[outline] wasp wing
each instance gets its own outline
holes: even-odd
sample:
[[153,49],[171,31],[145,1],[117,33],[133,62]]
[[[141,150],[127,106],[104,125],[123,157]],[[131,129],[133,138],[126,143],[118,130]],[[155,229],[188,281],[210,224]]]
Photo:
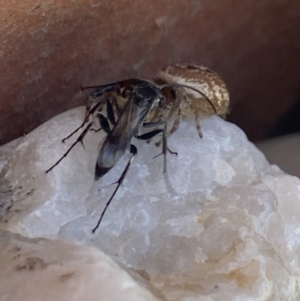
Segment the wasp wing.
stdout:
[[141,106],[137,105],[134,100],[134,91],[130,97],[119,118],[115,126],[106,138],[103,143],[98,155],[95,172],[95,178],[96,180],[100,178],[108,172],[117,162],[124,154],[128,150],[130,146],[131,141],[137,132],[140,126],[144,120],[152,106],[151,102]]

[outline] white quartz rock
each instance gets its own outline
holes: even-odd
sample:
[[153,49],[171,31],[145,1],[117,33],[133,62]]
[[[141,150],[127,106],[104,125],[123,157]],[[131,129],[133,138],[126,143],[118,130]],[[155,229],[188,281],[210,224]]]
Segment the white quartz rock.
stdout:
[[70,301],[74,300],[97,301],[103,300],[118,301],[159,301],[145,289],[141,287],[123,270],[107,256],[95,248],[60,240],[34,239],[30,239],[0,231],[0,250],[1,254],[0,267],[0,300],[11,301],[31,301],[35,300],[52,301]]
[[3,150],[3,165],[1,183],[3,192],[0,207],[4,216],[1,228],[30,237],[43,237],[70,238],[98,247],[117,261],[138,281],[164,300],[200,301],[221,300],[299,300],[300,250],[300,179],[285,174],[276,167],[269,165],[262,153],[249,142],[242,131],[235,126],[217,117],[212,117],[202,121],[203,140],[199,138],[193,121],[183,121],[176,132],[168,140],[169,148],[179,153],[178,157],[168,154],[168,175],[162,175],[162,156],[153,159],[161,150],[143,141],[132,141],[138,148],[138,153],[122,186],[108,209],[101,225],[94,236],[91,232],[115,186],[110,184],[116,182],[128,159],[127,155],[101,180],[94,182],[94,171],[99,143],[104,136],[100,133],[88,133],[84,143],[85,149],[79,145],[53,170],[46,175],[45,171],[60,158],[77,137],[73,137],[64,144],[60,141],[81,124],[84,117],[84,108],[78,108],[57,116],[11,146],[11,151]]
[[257,143],[256,146],[263,152],[270,163],[278,165],[285,172],[295,176],[300,177],[300,134],[296,133],[292,134],[273,138]]

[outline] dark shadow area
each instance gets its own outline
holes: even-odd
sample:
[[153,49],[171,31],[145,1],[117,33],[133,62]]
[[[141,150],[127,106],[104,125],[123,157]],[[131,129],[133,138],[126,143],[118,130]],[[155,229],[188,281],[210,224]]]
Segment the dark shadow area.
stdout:
[[300,96],[299,94],[298,100],[285,115],[282,116],[273,128],[268,136],[268,138],[286,135],[289,134],[300,132]]

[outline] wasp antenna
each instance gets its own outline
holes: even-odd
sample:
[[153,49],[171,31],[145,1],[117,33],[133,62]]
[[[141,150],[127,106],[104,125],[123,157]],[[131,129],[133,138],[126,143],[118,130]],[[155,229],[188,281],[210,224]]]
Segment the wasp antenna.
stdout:
[[217,112],[212,102],[211,101],[204,93],[197,89],[191,86],[186,85],[182,84],[179,84],[174,83],[170,84],[165,84],[160,86],[160,88],[169,87],[181,87],[189,89],[194,91],[198,93],[204,97],[210,105],[214,111],[216,115],[217,113]]

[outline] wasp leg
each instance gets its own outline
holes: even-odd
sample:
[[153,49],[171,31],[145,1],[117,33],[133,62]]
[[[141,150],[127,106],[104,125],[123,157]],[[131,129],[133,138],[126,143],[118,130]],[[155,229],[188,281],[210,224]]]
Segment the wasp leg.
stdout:
[[[166,136],[167,138],[173,134],[178,128],[182,118],[182,113],[180,108],[179,107],[177,116],[176,118],[171,129],[167,132]],[[161,140],[157,142],[155,144],[158,148],[161,145],[162,141]],[[172,154],[176,154],[176,155],[179,153],[173,152],[168,148],[168,151]]]
[[[104,94],[110,92],[115,91],[119,88],[115,85],[108,85],[108,86],[101,89],[96,90],[90,94],[91,95],[87,98],[86,107],[86,115],[85,119],[81,125],[72,132],[72,133],[62,140],[63,143],[72,136],[86,124],[90,116],[94,114],[100,107],[104,105],[104,100],[99,101],[91,110],[90,107],[91,107],[93,102],[89,99],[92,97],[98,97],[104,95]],[[111,102],[114,103],[117,101],[113,100],[109,100],[109,96],[106,100],[107,108],[107,115],[112,124],[114,125],[116,124],[112,106]],[[93,131],[98,132],[102,129],[101,128],[96,130],[94,129],[90,129]],[[81,90],[87,89],[91,87],[86,87],[86,88],[81,86]]]
[[[173,151],[172,151],[167,145],[167,151],[172,155],[176,155],[177,157],[178,153]],[[161,153],[157,155],[154,157],[153,158],[153,159],[158,157],[159,156],[163,154],[163,152],[161,152]],[[161,144],[157,145],[157,146],[161,146],[159,145]]]
[[155,127],[162,125],[164,125],[167,123],[164,121],[159,121],[155,122],[151,122],[143,123],[143,126],[144,128]]
[[82,92],[85,90],[89,89],[93,89],[95,90],[91,92],[87,98],[86,96],[86,118],[89,114],[89,112],[91,107],[94,102],[104,104],[103,98],[102,100],[101,98],[99,102],[96,100],[94,99],[103,96],[104,94],[116,91],[119,89],[117,83],[113,83],[115,84],[110,84],[102,86],[91,86],[85,87],[81,86],[81,90]]
[[90,116],[92,115],[98,110],[102,103],[99,103],[97,104],[89,111],[84,120],[82,124],[77,128],[69,135],[62,140],[62,144],[63,143],[72,136],[86,124],[89,119]]
[[117,117],[118,119],[121,112],[121,110],[118,103],[117,99],[113,96],[111,96],[110,100],[112,104],[115,108],[118,115]]
[[93,128],[91,128],[90,131],[93,132],[91,131],[95,132],[99,132],[102,128],[97,129]]
[[108,118],[112,125],[116,125],[115,116],[113,106],[114,105],[119,114],[119,109],[117,105],[116,100],[113,96],[109,96],[106,100],[106,106],[107,114],[107,118],[103,116],[103,115],[99,113],[96,117],[100,120],[99,121],[101,127],[98,129],[91,129],[91,131],[98,132],[102,129],[108,134],[109,134],[111,130],[108,122]]
[[163,133],[163,137],[162,139],[163,143],[162,148],[162,152],[154,157],[152,158],[155,158],[161,155],[164,155],[164,162],[163,173],[166,173],[167,169],[167,162],[166,155],[167,157],[167,152],[169,152],[172,154],[177,156],[179,154],[176,152],[171,151],[167,145],[167,134],[166,136],[167,130],[167,126],[166,122],[160,121],[159,122],[147,123],[144,124],[145,127],[156,126],[154,125],[160,124],[158,125],[164,124],[164,129],[156,129],[150,132],[143,134],[144,135],[135,136],[135,138],[142,140],[149,140],[153,138],[155,136],[161,133]]
[[113,100],[108,98],[106,101],[107,111],[107,116],[110,121],[112,125],[116,125],[116,123],[114,113],[112,102],[114,102]]
[[162,139],[163,143],[162,148],[162,152],[154,157],[152,158],[156,158],[161,155],[165,156],[164,157],[163,164],[163,173],[166,173],[167,171],[167,152],[168,148],[167,144],[167,140],[166,133],[167,125],[166,123],[163,131],[162,129],[163,133],[163,137]]
[[99,227],[101,222],[108,207],[113,199],[119,188],[123,182],[131,164],[133,161],[134,157],[137,153],[137,148],[132,144],[131,143],[130,150],[131,156],[121,176],[115,184],[117,184],[117,186],[114,191],[112,195],[106,204],[104,210],[103,210],[99,219],[96,226],[95,227],[92,231],[92,233],[96,233],[95,232],[98,228]]
[[164,130],[160,129],[155,129],[157,130],[154,130],[144,134],[135,136],[135,138],[139,139],[140,140],[147,140],[152,138],[157,135],[161,133],[163,133]]
[[[163,125],[167,124],[166,123],[165,121],[158,121],[156,122],[149,122],[143,123],[143,126],[144,128],[155,127],[153,131],[158,131],[158,126]],[[140,138],[143,140],[147,140],[147,143],[150,143],[152,138],[156,135],[152,135],[154,136],[151,136],[147,139]],[[159,130],[162,132],[163,132],[163,130]]]
[[165,122],[163,121],[159,121],[157,122],[149,122],[143,123],[143,127],[146,128],[155,127],[154,130],[145,134],[137,136],[134,137],[141,140],[147,140],[147,143],[150,143],[152,138],[158,134],[163,132],[163,130],[156,128],[161,125],[165,125]]
[[[175,132],[180,122],[180,119],[177,126],[174,130],[170,135],[169,132],[167,134],[164,134],[165,132],[166,133],[166,122],[162,121],[156,122],[150,123],[152,122],[146,123],[144,123],[143,126],[147,128],[148,127],[159,125],[165,125],[165,129],[163,130],[154,129],[152,132],[147,133],[140,136],[136,137],[138,139],[145,140],[149,143],[153,137],[160,133],[163,133],[163,136],[165,135],[165,144],[167,144],[166,141],[167,137],[168,137],[174,132]],[[178,155],[178,153],[173,151],[166,145],[166,151],[173,155]],[[164,138],[163,139],[155,144],[156,146],[160,146],[161,142]],[[158,155],[153,158],[155,158],[162,154],[163,154],[163,152]],[[181,117],[180,118],[181,120]],[[150,136],[147,136],[148,135]]]
[[106,118],[101,114],[97,114],[98,120],[99,118],[99,123],[101,127],[100,130],[102,129],[107,133],[105,134],[109,134],[111,131],[109,124],[107,120],[107,118]]
[[173,155],[177,156],[178,154],[179,153],[172,151],[167,145],[167,151],[172,155]]
[[148,127],[165,124],[163,131],[162,129],[154,129],[153,131],[143,134],[144,135],[135,136],[137,139],[150,141],[153,137],[161,133],[163,133],[163,137],[162,139],[163,143],[162,152],[153,158],[155,158],[163,154],[164,156],[164,164],[163,173],[166,173],[167,169],[166,164],[167,166],[167,161],[166,157],[167,151],[173,155],[176,155],[177,157],[178,153],[177,152],[173,152],[167,145],[167,136],[166,134],[167,126],[166,122],[162,121],[158,121],[160,122],[146,123],[144,123],[143,125],[144,127]]
[[75,146],[76,144],[80,142],[83,146],[84,148],[83,141],[83,140],[85,136],[90,129],[93,124],[93,120],[92,122],[90,122],[78,138],[71,146],[63,156],[52,166],[44,173],[48,173],[49,172],[63,160]]

